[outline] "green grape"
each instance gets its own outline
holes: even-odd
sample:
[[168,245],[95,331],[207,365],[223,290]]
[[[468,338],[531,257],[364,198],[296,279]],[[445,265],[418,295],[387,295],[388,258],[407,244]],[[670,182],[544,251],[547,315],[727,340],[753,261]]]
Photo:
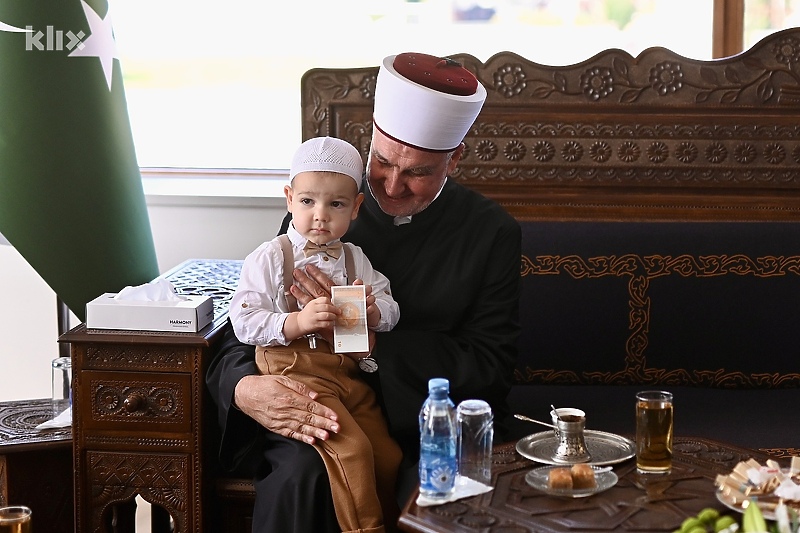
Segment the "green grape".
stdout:
[[719,511],[713,508],[705,508],[698,513],[697,518],[706,524],[710,524],[714,523],[717,518],[719,518]]
[[698,527],[703,527],[702,522],[696,517],[689,517],[684,520],[681,525],[680,531],[683,533],[690,533],[694,529]]
[[732,516],[728,515],[723,515],[717,519],[714,523],[714,529],[715,533],[716,533],[730,526],[737,522]]

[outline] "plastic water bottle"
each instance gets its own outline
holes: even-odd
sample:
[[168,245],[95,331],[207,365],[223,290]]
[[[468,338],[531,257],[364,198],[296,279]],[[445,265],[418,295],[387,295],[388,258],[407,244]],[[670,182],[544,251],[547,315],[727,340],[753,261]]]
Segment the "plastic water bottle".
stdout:
[[429,499],[440,500],[446,499],[454,492],[457,470],[457,458],[456,454],[457,434],[455,407],[449,396],[449,380],[442,378],[434,378],[429,381],[429,394],[420,412],[420,459],[419,463],[420,493]]

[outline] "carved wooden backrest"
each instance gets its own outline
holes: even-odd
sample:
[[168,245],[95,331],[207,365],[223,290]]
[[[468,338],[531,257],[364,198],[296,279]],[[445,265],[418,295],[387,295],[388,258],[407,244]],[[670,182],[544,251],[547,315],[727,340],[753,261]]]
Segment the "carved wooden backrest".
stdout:
[[[467,54],[451,56],[476,74],[489,93],[485,106],[465,139],[468,148],[453,178],[495,199],[520,220],[798,220],[800,216],[800,28],[772,34],[741,55],[714,61],[691,60],[662,48],[650,48],[635,58],[622,50],[606,50],[585,61],[571,66],[543,66],[510,52],[500,52],[484,63]],[[346,69],[315,69],[306,73],[301,83],[303,139],[323,134],[344,138],[367,154],[372,125],[371,116],[377,67]]]
[[[650,48],[635,58],[622,50],[606,50],[583,62],[567,66],[542,66],[510,52],[500,52],[483,63],[468,54],[451,56],[476,74],[488,91],[487,101],[465,140],[467,150],[452,178],[493,198],[521,222],[523,237],[521,316],[525,318],[516,377],[518,383],[697,385],[721,387],[798,387],[800,376],[791,365],[798,311],[795,299],[800,279],[800,169],[800,28],[775,33],[738,56],[712,61],[689,60],[663,48]],[[303,138],[327,134],[349,140],[367,156],[372,128],[371,117],[377,67],[347,69],[313,69],[301,80]]]

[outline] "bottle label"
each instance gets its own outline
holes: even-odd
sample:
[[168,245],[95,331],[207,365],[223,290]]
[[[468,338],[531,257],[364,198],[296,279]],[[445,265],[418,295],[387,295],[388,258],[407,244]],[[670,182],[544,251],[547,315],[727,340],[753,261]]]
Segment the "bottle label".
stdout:
[[420,489],[423,494],[434,495],[447,495],[454,489],[457,470],[454,446],[443,443],[430,442],[422,445],[420,460]]

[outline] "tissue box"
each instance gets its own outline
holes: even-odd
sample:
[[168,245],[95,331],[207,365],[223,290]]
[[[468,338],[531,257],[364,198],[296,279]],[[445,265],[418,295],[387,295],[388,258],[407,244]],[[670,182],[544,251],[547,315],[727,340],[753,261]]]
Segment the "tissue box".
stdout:
[[105,329],[161,331],[197,332],[210,323],[214,315],[213,300],[210,296],[184,295],[188,299],[181,301],[152,301],[114,300],[115,293],[105,293],[86,304],[86,329]]

